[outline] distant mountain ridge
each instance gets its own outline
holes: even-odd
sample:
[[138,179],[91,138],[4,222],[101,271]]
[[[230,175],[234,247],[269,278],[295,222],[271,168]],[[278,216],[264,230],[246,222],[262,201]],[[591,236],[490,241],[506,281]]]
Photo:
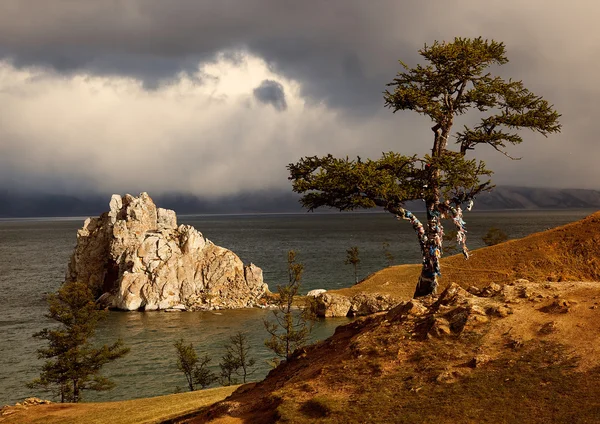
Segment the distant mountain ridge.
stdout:
[[[178,214],[277,213],[304,212],[298,202],[299,196],[291,192],[255,192],[212,198],[207,198],[191,195],[174,193],[159,195],[151,195],[157,205],[161,207],[175,210]],[[600,209],[600,191],[585,189],[562,189],[509,186],[498,186],[492,192],[482,194],[475,199],[475,210],[509,210],[568,209]],[[110,199],[110,194],[98,194],[77,196],[27,193],[18,193],[0,190],[0,218],[19,217],[57,217],[98,215],[105,210]],[[422,209],[422,202],[409,202],[408,208]]]
[[478,209],[551,209],[600,208],[600,191],[596,190],[578,189],[561,189],[508,186],[498,186],[491,192],[480,195],[476,200]]

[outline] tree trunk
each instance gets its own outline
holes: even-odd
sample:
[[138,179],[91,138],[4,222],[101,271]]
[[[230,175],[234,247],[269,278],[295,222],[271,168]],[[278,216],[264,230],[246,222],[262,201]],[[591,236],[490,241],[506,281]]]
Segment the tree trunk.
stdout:
[[79,387],[78,382],[77,380],[73,380],[73,403],[78,403],[79,401]]
[[423,259],[421,275],[415,291],[414,298],[436,293],[437,287],[437,276],[440,275],[439,270],[439,257],[441,250],[442,228],[440,224],[439,210],[436,204],[429,202],[427,206],[427,219],[426,228],[410,211],[403,209],[398,210],[398,217],[409,221],[417,235],[421,249]]
[[[440,210],[438,206],[440,202],[440,189],[439,185],[440,175],[440,170],[433,163],[428,178],[428,186],[430,193],[426,198],[427,224],[425,231],[426,236],[421,242],[421,246],[423,258],[422,270],[414,294],[415,298],[437,293],[438,282],[436,278],[440,275],[440,267],[439,260],[441,256],[443,235],[443,229],[440,218]],[[452,117],[450,116],[444,124],[439,123],[432,127],[434,134],[434,144],[432,150],[432,158],[438,158],[442,157],[447,144],[447,140],[452,124]]]
[[440,212],[436,203],[429,201],[427,204],[427,225],[425,229],[426,237],[421,245],[423,258],[422,269],[414,294],[415,298],[437,293],[438,282],[437,278],[440,274],[440,266],[439,261],[441,254],[443,230],[440,220]]

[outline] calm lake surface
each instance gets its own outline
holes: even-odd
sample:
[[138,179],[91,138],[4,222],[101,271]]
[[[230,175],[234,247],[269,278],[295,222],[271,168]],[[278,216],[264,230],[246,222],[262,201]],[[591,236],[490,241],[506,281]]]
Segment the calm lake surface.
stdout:
[[[416,238],[408,222],[397,222],[390,213],[361,214],[312,214],[179,216],[179,223],[191,224],[216,244],[233,250],[245,263],[252,262],[263,268],[265,281],[274,292],[277,284],[286,283],[286,252],[291,249],[298,251],[298,258],[305,266],[302,293],[316,288],[335,289],[351,285],[354,279],[352,268],[344,263],[347,248],[358,245],[361,261],[359,271],[360,279],[386,266],[383,243],[388,243],[396,264],[419,263],[420,255]],[[17,402],[30,395],[50,396],[27,389],[24,385],[39,374],[40,361],[35,351],[45,343],[32,337],[33,333],[53,324],[44,317],[46,310],[45,295],[56,291],[64,279],[67,263],[76,242],[76,230],[82,226],[84,218],[58,219],[0,219],[0,405]],[[83,393],[87,401],[120,400],[173,393],[177,386],[185,388],[185,378],[175,367],[174,341],[182,337],[195,345],[199,352],[208,354],[213,358],[211,365],[216,373],[227,339],[237,331],[247,332],[258,364],[252,380],[262,379],[270,369],[267,361],[273,356],[263,345],[266,334],[262,321],[271,313],[267,310],[251,309],[226,311],[170,313],[160,312],[113,312],[99,325],[97,343],[108,343],[120,336],[131,349],[130,355],[104,367],[104,373],[118,384],[112,391],[101,393]],[[473,212],[466,214],[469,249],[483,247],[481,238],[491,226],[499,227],[513,239],[583,218],[594,211],[575,211]],[[312,335],[314,340],[327,338],[338,325],[348,322],[345,318],[318,321]],[[452,226],[448,221],[445,229],[450,230]]]

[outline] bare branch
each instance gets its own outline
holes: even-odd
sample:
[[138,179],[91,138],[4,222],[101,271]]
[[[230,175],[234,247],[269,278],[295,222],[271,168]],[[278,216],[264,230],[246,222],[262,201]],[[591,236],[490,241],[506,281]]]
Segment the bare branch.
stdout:
[[492,143],[487,143],[490,145],[496,150],[501,153],[507,157],[512,160],[520,160],[523,158],[519,157],[513,157],[511,156],[506,152],[502,150],[496,145]]

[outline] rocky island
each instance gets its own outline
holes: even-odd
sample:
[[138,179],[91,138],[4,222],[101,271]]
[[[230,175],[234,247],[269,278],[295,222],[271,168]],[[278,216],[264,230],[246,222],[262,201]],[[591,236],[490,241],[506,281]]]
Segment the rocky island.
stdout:
[[269,289],[263,281],[262,270],[253,264],[245,265],[234,252],[214,244],[193,227],[189,225],[178,225],[175,211],[157,208],[148,193],[141,193],[140,197],[113,195],[110,201],[110,210],[95,218],[88,218],[77,234],[77,243],[69,263],[66,280],[84,282],[90,286],[101,303],[110,308],[125,310],[204,310],[254,307]]

